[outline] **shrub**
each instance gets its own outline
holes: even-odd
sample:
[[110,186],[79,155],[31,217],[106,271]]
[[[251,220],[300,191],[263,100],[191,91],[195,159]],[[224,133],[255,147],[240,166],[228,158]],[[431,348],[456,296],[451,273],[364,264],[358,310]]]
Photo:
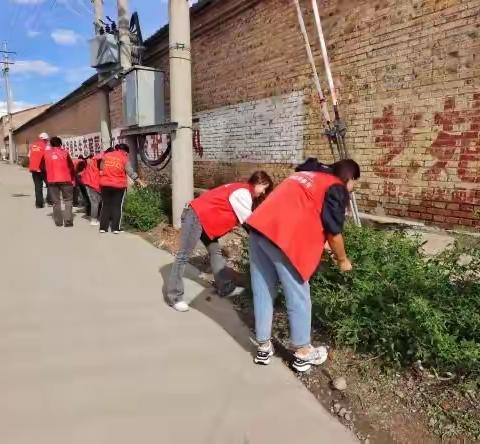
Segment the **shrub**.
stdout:
[[26,157],[21,157],[19,160],[19,164],[24,168],[28,168],[29,166],[29,158],[25,156]]
[[171,206],[168,194],[162,190],[151,187],[143,188],[136,187],[128,192],[124,212],[124,219],[127,226],[143,231],[147,231],[155,227],[160,223],[168,221],[167,212]]
[[[330,328],[337,341],[360,351],[375,353],[396,365],[407,365],[418,360],[441,371],[449,371],[461,374],[480,374],[480,248],[463,251],[457,247],[431,259],[424,257],[419,251],[419,240],[402,233],[381,231],[372,228],[347,226],[345,235],[347,251],[355,270],[347,274],[340,273],[331,258],[326,254],[320,272],[311,280],[313,311],[314,315]],[[468,253],[472,258],[467,264],[461,253]]]

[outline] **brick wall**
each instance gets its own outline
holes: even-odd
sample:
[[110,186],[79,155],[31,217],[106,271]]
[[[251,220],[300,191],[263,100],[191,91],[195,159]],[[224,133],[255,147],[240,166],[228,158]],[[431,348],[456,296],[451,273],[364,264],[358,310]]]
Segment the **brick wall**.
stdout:
[[[358,194],[361,210],[425,220],[443,226],[480,226],[476,213],[480,208],[480,65],[477,54],[480,43],[480,0],[366,1],[327,0],[319,2],[333,69],[340,95],[341,109],[349,127],[348,144],[352,155],[362,166],[363,175]],[[321,132],[319,105],[312,87],[312,77],[292,2],[285,0],[224,0],[204,9],[192,17],[192,37],[194,112],[198,120],[204,154],[203,160],[196,157],[195,172],[196,186],[211,186],[249,172],[256,167],[266,167],[279,178],[291,171],[288,167],[303,157],[314,156],[330,162],[331,156]],[[323,71],[309,1],[301,0],[320,75]],[[155,44],[154,65],[168,71],[166,36]],[[294,112],[281,113],[285,97],[298,97]],[[268,115],[280,103],[278,114]]]
[[100,125],[99,102],[99,97],[97,93],[88,94],[88,91],[84,91],[85,97],[79,98],[74,98],[58,108],[37,117],[37,120],[14,133],[14,138],[17,148],[19,156],[25,156],[28,151],[28,144],[36,140],[41,132],[46,132],[51,136],[57,135],[65,139],[74,136],[82,136],[99,131]]
[[[479,227],[480,221],[476,214],[480,208],[480,64],[477,53],[480,46],[480,0],[376,0],[318,0],[344,118],[348,126],[348,144],[352,156],[361,164],[363,173],[358,192],[360,208],[366,211],[420,219],[443,226]],[[195,186],[207,187],[248,176],[255,168],[265,168],[279,180],[289,174],[300,159],[313,155],[327,162],[332,160],[322,129],[319,106],[294,7],[290,0],[213,0],[192,15],[193,92],[195,125],[200,131],[203,156],[195,155]],[[163,31],[148,42],[146,64],[165,70],[167,111],[169,102],[168,32]],[[97,107],[89,108],[87,97],[74,112],[68,106],[62,113],[78,117],[62,127],[69,131],[81,122],[82,128],[75,129],[84,135],[99,131]],[[309,0],[301,0],[320,76],[325,79]],[[122,127],[121,86],[110,92],[112,129]],[[54,133],[60,122],[53,114],[51,129],[44,124],[33,127],[30,137],[44,130]],[[162,150],[166,145],[152,139],[152,150]],[[158,180],[168,181],[168,170],[156,174]]]

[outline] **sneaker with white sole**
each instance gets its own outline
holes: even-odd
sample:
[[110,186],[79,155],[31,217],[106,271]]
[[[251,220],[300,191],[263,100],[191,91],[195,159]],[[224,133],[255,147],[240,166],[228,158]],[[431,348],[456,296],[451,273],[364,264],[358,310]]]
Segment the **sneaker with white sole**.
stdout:
[[172,307],[177,311],[181,312],[185,312],[189,311],[189,307],[187,303],[183,301],[179,301],[179,302],[174,303]]
[[294,354],[294,360],[292,365],[294,369],[300,372],[304,372],[310,369],[312,365],[320,365],[324,363],[328,358],[328,350],[325,346],[321,346],[316,348],[311,348],[310,352],[306,355],[299,356],[298,354]]
[[99,226],[100,222],[99,224],[99,221],[95,220],[91,220],[93,221],[90,221],[90,226]]
[[268,343],[261,344],[258,346],[255,358],[254,357],[254,362],[257,364],[264,365],[268,365],[269,364],[274,353],[274,349],[272,344],[271,341],[266,342]]
[[106,230],[99,230],[99,232],[103,234],[104,233],[106,233]]

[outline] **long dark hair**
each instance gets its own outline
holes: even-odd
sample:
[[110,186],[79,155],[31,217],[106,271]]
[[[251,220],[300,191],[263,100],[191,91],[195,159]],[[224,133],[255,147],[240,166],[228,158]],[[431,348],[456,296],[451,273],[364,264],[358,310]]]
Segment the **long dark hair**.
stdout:
[[273,190],[273,181],[269,175],[264,171],[260,170],[255,172],[249,177],[248,183],[253,186],[260,184],[267,185],[264,195],[253,198],[253,205],[252,209],[257,208]]

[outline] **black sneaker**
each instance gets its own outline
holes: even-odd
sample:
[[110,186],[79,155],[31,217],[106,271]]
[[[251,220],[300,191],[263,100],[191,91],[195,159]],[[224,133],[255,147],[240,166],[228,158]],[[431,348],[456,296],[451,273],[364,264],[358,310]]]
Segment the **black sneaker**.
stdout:
[[65,222],[64,226],[67,227],[72,227],[74,226],[73,222]]
[[266,343],[262,344],[257,348],[257,352],[254,361],[257,364],[263,365],[267,365],[269,364],[274,353],[274,349],[272,344],[270,340]]
[[300,357],[296,354],[292,365],[294,369],[300,372],[304,372],[310,369],[312,365],[320,365],[324,363],[328,358],[328,350],[325,346],[321,346],[313,349],[313,347],[308,355]]

